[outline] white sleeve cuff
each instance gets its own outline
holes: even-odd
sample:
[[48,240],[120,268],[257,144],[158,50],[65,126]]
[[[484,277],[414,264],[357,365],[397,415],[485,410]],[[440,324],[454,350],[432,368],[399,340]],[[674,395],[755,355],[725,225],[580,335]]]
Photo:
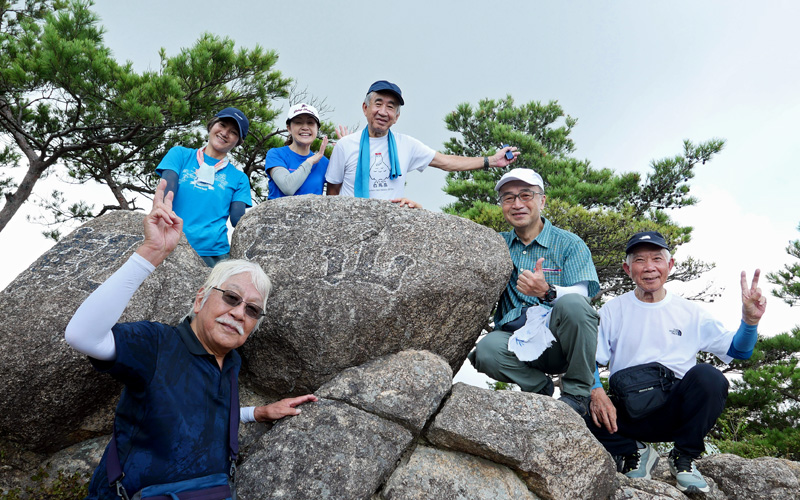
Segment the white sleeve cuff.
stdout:
[[243,423],[255,422],[256,420],[254,415],[255,405],[250,407],[240,407],[240,422]]

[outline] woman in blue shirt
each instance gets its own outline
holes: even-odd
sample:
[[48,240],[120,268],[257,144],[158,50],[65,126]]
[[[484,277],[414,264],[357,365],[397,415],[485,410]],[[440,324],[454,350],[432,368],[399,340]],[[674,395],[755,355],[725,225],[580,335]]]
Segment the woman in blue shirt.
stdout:
[[156,168],[156,173],[167,181],[166,191],[174,193],[173,209],[184,220],[183,230],[191,246],[210,268],[218,262],[229,258],[228,219],[235,227],[247,207],[252,206],[249,177],[228,160],[228,153],[243,142],[248,132],[249,122],[243,112],[236,108],[224,108],[208,124],[208,141],[202,148],[194,149],[178,146],[172,147]]
[[323,137],[320,150],[316,153],[311,153],[311,145],[318,135],[320,123],[318,112],[313,106],[300,102],[290,107],[286,122],[289,135],[285,146],[268,150],[265,162],[265,169],[269,177],[269,190],[268,199],[275,199],[285,196],[309,194],[323,195],[324,180],[329,160],[323,156],[328,143],[327,137]]

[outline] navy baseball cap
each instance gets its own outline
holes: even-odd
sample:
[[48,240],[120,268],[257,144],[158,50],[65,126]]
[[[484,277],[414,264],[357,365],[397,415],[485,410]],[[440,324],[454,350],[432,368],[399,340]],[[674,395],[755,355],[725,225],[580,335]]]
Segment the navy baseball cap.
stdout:
[[404,101],[402,95],[401,89],[395,84],[384,80],[379,80],[372,84],[368,90],[367,94],[377,91],[385,91],[390,92],[396,95],[399,100],[400,105],[404,105]]
[[626,255],[629,254],[636,245],[647,243],[669,250],[671,250],[664,237],[658,231],[647,231],[645,232],[639,232],[633,235],[628,241],[626,247]]
[[219,112],[215,116],[219,118],[231,118],[236,122],[239,130],[239,137],[242,142],[245,138],[249,130],[249,121],[242,111],[233,107],[228,107]]

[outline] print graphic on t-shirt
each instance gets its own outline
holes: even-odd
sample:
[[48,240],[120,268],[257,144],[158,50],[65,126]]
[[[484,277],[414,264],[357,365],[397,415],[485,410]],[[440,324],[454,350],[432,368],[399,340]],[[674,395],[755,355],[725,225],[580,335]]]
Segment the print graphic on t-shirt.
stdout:
[[370,168],[370,189],[372,192],[387,191],[391,190],[388,184],[391,171],[390,165],[384,159],[382,153],[378,152],[373,155],[373,158]]
[[679,329],[670,329],[670,333],[673,335],[680,336],[682,336],[682,331]]
[[182,177],[190,181],[194,188],[211,191],[215,189],[215,185],[219,185],[220,188],[225,189],[227,183],[226,174],[217,172],[214,179],[214,184],[209,184],[199,181],[197,173],[198,169],[191,170],[185,169],[182,172]]

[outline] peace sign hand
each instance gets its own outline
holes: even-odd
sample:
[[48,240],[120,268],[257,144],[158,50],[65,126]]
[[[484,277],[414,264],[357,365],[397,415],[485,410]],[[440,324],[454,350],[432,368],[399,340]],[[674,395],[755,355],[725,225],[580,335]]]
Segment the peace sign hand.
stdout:
[[758,282],[760,275],[760,269],[756,269],[754,273],[752,283],[748,289],[747,285],[746,272],[742,270],[741,277],[742,301],[742,317],[745,322],[750,325],[757,325],[764,313],[766,308],[766,298],[758,286]]
[[172,209],[172,202],[175,194],[171,191],[165,195],[167,181],[162,179],[157,186],[153,200],[153,205],[151,210],[144,220],[144,241],[136,251],[156,267],[176,248],[182,232],[183,221]]

